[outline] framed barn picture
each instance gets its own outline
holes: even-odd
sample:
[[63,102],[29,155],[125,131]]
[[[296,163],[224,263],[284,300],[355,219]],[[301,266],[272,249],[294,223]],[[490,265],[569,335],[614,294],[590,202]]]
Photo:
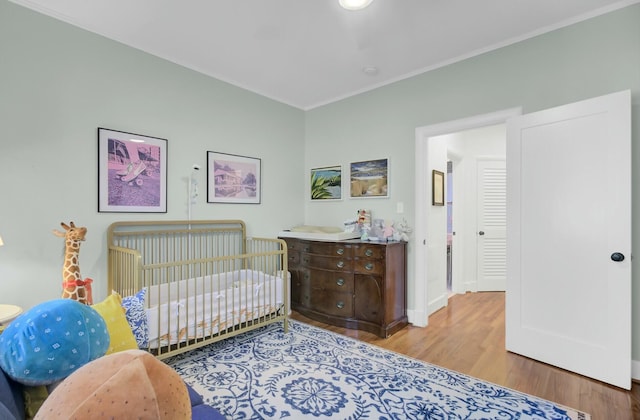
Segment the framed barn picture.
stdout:
[[207,202],[216,203],[260,204],[261,200],[261,160],[258,158],[208,151],[207,154]]

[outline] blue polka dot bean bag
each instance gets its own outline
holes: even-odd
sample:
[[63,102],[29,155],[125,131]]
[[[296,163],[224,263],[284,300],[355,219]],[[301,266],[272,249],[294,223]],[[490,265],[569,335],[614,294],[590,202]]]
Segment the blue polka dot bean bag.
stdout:
[[0,336],[0,368],[15,381],[28,385],[49,385],[65,378],[85,364],[104,355],[109,347],[110,339],[106,324],[101,315],[89,306],[70,299],[55,299],[36,306],[14,319]]

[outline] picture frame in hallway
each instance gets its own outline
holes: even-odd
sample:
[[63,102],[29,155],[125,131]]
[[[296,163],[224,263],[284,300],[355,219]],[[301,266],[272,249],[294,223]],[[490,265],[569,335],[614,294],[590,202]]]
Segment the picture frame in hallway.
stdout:
[[167,154],[168,140],[161,138],[98,127],[98,212],[167,213]]
[[444,191],[444,173],[440,171],[434,170],[432,172],[432,206],[444,206],[445,202]]
[[389,159],[386,158],[379,159],[355,162],[350,163],[350,198],[389,198]]
[[216,203],[257,204],[261,203],[261,159],[257,158],[217,152],[207,151],[207,203]]
[[339,165],[327,167],[313,168],[312,167],[310,177],[310,196],[312,201],[338,200],[342,200],[342,167]]

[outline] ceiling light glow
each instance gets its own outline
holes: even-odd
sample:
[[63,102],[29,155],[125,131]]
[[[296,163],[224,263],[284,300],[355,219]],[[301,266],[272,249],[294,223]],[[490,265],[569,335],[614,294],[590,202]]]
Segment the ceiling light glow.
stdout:
[[358,10],[366,8],[372,1],[373,0],[339,0],[339,4],[345,9],[350,10]]

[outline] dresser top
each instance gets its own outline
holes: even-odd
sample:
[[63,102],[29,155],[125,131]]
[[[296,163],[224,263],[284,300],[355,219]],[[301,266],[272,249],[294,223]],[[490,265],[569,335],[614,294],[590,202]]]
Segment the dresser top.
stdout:
[[332,244],[355,244],[378,245],[386,245],[407,244],[407,241],[389,241],[369,240],[353,239],[333,241],[331,240],[316,240],[299,238],[287,237],[278,237],[281,239],[290,240],[294,240],[308,242],[314,242]]

